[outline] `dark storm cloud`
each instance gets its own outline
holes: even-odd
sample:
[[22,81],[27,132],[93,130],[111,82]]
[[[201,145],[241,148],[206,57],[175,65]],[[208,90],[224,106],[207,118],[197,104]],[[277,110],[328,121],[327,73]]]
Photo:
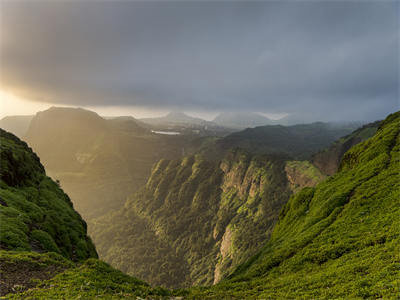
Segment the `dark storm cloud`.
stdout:
[[11,90],[15,90],[35,100],[74,105],[132,105],[174,109],[239,110],[298,113],[325,119],[375,119],[399,108],[399,6],[398,2],[322,2],[317,1],[297,2],[92,2],[10,2],[1,2],[1,84]]

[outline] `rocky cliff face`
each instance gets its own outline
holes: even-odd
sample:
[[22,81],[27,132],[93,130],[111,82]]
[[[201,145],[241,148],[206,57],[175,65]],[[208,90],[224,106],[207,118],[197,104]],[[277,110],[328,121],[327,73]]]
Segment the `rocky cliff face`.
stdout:
[[[253,156],[239,150],[228,152],[223,160],[219,162],[209,161],[199,155],[186,157],[180,160],[160,160],[153,168],[152,173],[145,187],[126,202],[125,208],[114,215],[110,215],[96,220],[96,229],[93,234],[101,257],[116,267],[156,284],[179,286],[216,283],[233,271],[235,267],[257,252],[267,239],[282,207],[293,192],[292,184],[298,187],[317,184],[318,178],[309,170],[312,166],[287,169],[288,157],[279,155]],[[138,250],[145,245],[156,245],[164,245],[162,251],[156,249]],[[173,281],[165,279],[165,265]],[[302,166],[307,162],[292,162],[291,165]],[[119,232],[125,232],[123,239]],[[146,268],[141,267],[146,261]],[[144,230],[138,231],[138,226]]]

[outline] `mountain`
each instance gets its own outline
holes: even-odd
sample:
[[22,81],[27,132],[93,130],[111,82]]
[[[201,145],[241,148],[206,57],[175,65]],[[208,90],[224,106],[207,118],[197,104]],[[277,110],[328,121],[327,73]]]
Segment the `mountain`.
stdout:
[[185,124],[202,125],[206,125],[208,122],[202,119],[193,117],[181,112],[171,112],[166,115],[166,116],[154,118],[143,118],[139,120],[145,123],[158,125],[161,124]]
[[250,128],[237,132],[231,134],[216,141],[216,148],[215,152],[223,153],[227,149],[236,148],[240,148],[254,154],[267,153],[285,153],[291,156],[295,159],[308,159],[314,153],[329,146],[333,142],[339,138],[352,132],[357,127],[341,126],[334,124],[318,122],[316,123],[290,126],[272,125],[262,126],[254,128]]
[[145,184],[154,163],[163,158],[170,159],[179,159],[184,153],[190,153],[192,148],[202,145],[201,139],[197,136],[167,136],[153,133],[148,129],[142,127],[140,122],[131,117],[119,117],[106,120],[93,112],[78,108],[67,108],[53,107],[36,115],[32,120],[26,136],[26,141],[40,157],[48,173],[52,178],[60,181],[62,187],[70,196],[77,210],[87,219],[121,207],[125,201],[127,196],[135,192]]
[[303,298],[333,299],[342,298],[352,299],[359,298],[396,298],[398,294],[398,287],[400,275],[398,246],[400,242],[399,232],[400,224],[400,176],[398,171],[400,167],[400,111],[387,117],[381,124],[373,137],[353,147],[344,154],[338,173],[313,188],[305,188],[290,198],[282,210],[270,239],[259,253],[243,264],[226,280],[212,287],[206,288],[193,288],[190,292],[191,298],[284,298],[288,299]]
[[239,150],[229,152],[222,161],[210,161],[199,155],[189,156],[179,160],[161,160],[154,167],[145,187],[127,200],[123,209],[94,220],[92,235],[94,239],[101,258],[115,267],[127,273],[144,279],[152,284],[173,287],[210,284],[217,282],[258,251],[266,240],[277,219],[280,209],[286,202],[293,191],[305,186],[313,186],[325,177],[309,162],[289,161],[285,155],[253,156]]
[[222,113],[217,116],[213,121],[215,123],[221,126],[229,128],[240,129],[251,128],[265,125],[269,125],[273,123],[271,120],[266,117],[256,113],[240,112],[232,112],[228,113]]
[[333,143],[330,147],[321,151],[317,153],[312,156],[312,163],[318,167],[322,172],[328,175],[332,175],[336,173],[339,167],[342,158],[345,153],[353,146],[373,136],[378,128],[381,121],[377,121],[372,123],[365,125],[346,136],[341,138]]
[[25,135],[29,127],[31,121],[34,116],[28,115],[27,116],[23,115],[24,116],[7,116],[1,119],[0,122],[0,128],[1,128],[12,133],[21,138],[23,138]]

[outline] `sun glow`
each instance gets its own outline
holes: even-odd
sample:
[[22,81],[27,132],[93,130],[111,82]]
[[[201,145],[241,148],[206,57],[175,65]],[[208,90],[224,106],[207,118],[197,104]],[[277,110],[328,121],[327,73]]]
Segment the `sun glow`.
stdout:
[[48,103],[32,101],[21,98],[7,91],[0,90],[0,119],[6,116],[17,115],[31,115],[36,114],[36,112],[48,109],[52,105]]

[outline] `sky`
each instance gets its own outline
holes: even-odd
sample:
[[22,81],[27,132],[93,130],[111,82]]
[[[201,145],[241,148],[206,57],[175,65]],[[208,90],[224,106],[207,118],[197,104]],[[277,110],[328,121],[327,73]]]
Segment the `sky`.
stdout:
[[381,119],[391,112],[399,110],[399,80],[400,4],[396,1],[143,1],[20,1],[2,0],[0,4],[0,115],[13,114],[28,114],[52,106],[77,106],[89,108],[106,115],[134,115],[140,117],[163,114],[172,110],[184,111],[210,119],[218,113],[226,111],[247,111],[263,113],[274,118],[288,114],[312,121],[369,120]]

